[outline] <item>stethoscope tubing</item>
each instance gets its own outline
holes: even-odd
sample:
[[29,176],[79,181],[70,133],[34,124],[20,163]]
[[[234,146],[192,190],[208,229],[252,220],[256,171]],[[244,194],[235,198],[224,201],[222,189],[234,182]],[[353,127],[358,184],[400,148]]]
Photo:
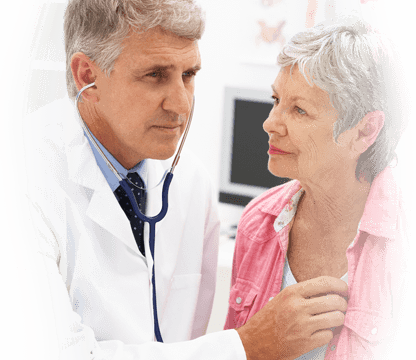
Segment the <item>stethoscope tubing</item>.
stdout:
[[162,220],[166,215],[168,208],[168,195],[171,182],[173,178],[173,173],[168,172],[165,178],[162,191],[162,207],[160,211],[156,216],[150,217],[145,216],[140,210],[135,197],[129,186],[127,181],[124,179],[119,183],[125,191],[133,207],[134,211],[141,220],[149,223],[149,246],[153,260],[152,273],[152,289],[154,325],[154,331],[157,342],[163,342],[163,338],[162,338],[158,319],[156,291],[155,268],[155,239],[156,223]]
[[91,142],[104,160],[109,168],[114,174],[120,182],[122,178],[118,172],[102,151],[95,140],[92,136],[89,129],[86,125],[81,115],[78,107],[78,103],[79,99],[81,96],[82,92],[86,90],[91,87],[95,86],[95,82],[92,83],[87,85],[80,90],[77,95],[75,99],[75,107],[79,117],[80,123],[85,133],[88,137]]
[[158,319],[156,292],[155,267],[155,241],[156,223],[161,221],[166,216],[168,209],[168,197],[170,185],[173,178],[173,172],[179,161],[180,155],[181,152],[188,133],[193,116],[195,102],[195,98],[194,96],[190,114],[186,128],[184,133],[177,153],[170,169],[167,173],[164,180],[162,192],[162,207],[160,211],[156,216],[148,217],[141,212],[134,195],[129,185],[128,179],[121,176],[100,148],[90,132],[80,113],[78,106],[78,102],[82,92],[91,87],[95,86],[94,82],[82,88],[78,93],[75,100],[75,106],[82,128],[98,152],[104,160],[111,171],[112,171],[119,181],[120,186],[124,189],[133,207],[135,214],[143,221],[149,223],[149,246],[153,262],[152,273],[153,305],[154,327],[154,331],[157,342],[163,342]]

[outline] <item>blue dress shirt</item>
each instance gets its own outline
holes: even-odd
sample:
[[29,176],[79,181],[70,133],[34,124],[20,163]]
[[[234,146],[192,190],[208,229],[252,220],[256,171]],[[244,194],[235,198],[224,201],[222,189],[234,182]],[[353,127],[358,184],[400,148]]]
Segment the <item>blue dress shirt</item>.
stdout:
[[[127,176],[128,173],[135,172],[140,176],[145,185],[145,188],[147,188],[147,174],[148,172],[146,160],[141,161],[130,170],[125,169],[114,157],[98,140],[91,132],[92,136],[101,150],[119,173],[125,176]],[[113,193],[117,189],[119,185],[119,181],[107,165],[105,161],[90,140],[88,136],[84,133],[91,147],[97,163],[100,169],[108,183]]]

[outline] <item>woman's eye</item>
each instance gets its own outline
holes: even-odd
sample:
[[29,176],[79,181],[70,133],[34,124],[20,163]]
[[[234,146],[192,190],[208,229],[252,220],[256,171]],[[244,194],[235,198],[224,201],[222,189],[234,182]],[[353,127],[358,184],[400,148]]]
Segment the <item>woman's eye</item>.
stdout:
[[[273,95],[272,98],[274,101],[274,105],[278,105],[280,103],[280,99],[276,96]],[[296,107],[296,111],[301,115],[305,115],[307,113],[304,110],[298,107]]]
[[306,114],[306,112],[300,108],[298,106],[296,109],[298,113],[302,115]]

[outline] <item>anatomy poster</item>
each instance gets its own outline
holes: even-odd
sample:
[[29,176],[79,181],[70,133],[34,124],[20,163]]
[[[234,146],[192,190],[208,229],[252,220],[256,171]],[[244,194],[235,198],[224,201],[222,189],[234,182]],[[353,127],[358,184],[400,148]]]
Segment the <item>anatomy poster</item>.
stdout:
[[267,65],[271,65],[276,63],[276,56],[284,45],[290,38],[294,34],[305,26],[305,14],[308,0],[302,0],[296,1],[290,0],[255,0],[251,2],[251,7],[246,10],[251,13],[251,22],[247,23],[247,47],[243,62]]

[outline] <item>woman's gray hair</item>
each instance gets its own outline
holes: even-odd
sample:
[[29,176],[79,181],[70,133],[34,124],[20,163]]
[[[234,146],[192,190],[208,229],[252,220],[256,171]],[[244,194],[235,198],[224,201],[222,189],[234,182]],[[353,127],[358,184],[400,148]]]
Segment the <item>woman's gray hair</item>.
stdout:
[[64,24],[66,59],[66,78],[69,97],[74,99],[78,91],[71,70],[71,57],[78,52],[82,52],[98,65],[106,75],[110,76],[116,60],[123,50],[122,43],[132,29],[137,32],[144,32],[158,26],[179,36],[194,40],[199,40],[204,32],[205,24],[205,16],[200,7],[196,5],[194,0],[70,0],[66,10]]
[[392,160],[396,158],[395,149],[404,129],[405,121],[403,110],[401,92],[402,85],[397,72],[400,68],[393,52],[391,43],[359,18],[345,18],[336,24],[326,26],[321,24],[297,34],[284,47],[278,57],[278,64],[283,68],[291,65],[291,72],[295,64],[310,85],[314,84],[328,93],[332,104],[338,113],[338,118],[334,126],[333,136],[336,142],[341,133],[352,128],[368,113],[378,110],[383,111],[385,115],[385,123],[377,139],[359,158],[355,174],[357,179],[364,178],[371,182]]

